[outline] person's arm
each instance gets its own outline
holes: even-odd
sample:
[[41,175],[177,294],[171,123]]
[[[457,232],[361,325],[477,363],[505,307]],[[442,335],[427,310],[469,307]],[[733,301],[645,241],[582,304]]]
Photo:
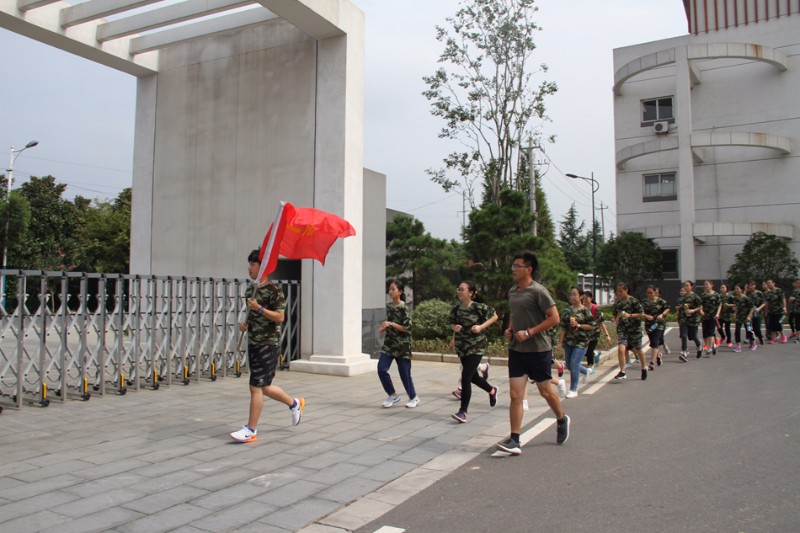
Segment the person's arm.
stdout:
[[497,314],[494,315],[481,324],[479,325],[475,325],[471,328],[473,333],[479,333],[487,328],[496,322],[499,318]]
[[247,305],[248,309],[274,322],[283,323],[285,319],[285,313],[281,310],[271,310],[264,307],[254,298],[249,298],[247,301]]
[[560,320],[559,314],[556,305],[553,305],[545,311],[545,320],[538,324],[532,327],[518,331],[516,335],[517,340],[522,341],[528,340],[530,338],[559,324]]

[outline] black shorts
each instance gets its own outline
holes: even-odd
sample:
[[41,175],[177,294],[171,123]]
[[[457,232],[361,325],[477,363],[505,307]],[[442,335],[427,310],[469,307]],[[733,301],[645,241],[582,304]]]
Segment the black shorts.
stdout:
[[553,361],[552,350],[544,352],[518,352],[514,350],[509,350],[508,365],[509,378],[516,378],[525,376],[537,383],[552,380],[551,368]]
[[772,332],[782,333],[782,327],[781,320],[783,317],[783,313],[768,313],[768,320],[769,330]]
[[664,344],[663,337],[664,339],[664,330],[658,329],[652,331],[648,329],[647,333],[651,348],[656,348]]
[[715,318],[710,319],[702,320],[702,337],[703,339],[707,338],[714,337],[717,327]]
[[249,384],[254,387],[263,387],[271,385],[275,375],[279,358],[279,346],[269,345],[248,345],[248,357],[250,372]]

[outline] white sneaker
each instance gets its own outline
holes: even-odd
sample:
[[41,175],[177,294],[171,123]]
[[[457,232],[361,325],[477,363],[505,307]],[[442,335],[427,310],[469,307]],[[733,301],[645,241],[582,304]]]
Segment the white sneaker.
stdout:
[[523,411],[528,411],[529,409],[528,400],[524,400],[522,401],[523,407]]
[[557,387],[558,389],[559,394],[562,398],[566,396],[567,392],[567,391],[564,379],[559,379]]
[[251,442],[256,441],[257,430],[252,430],[245,424],[242,429],[232,433],[230,435],[233,439],[239,442]]
[[393,407],[392,406],[400,401],[400,397],[398,395],[394,394],[387,397],[387,399],[381,405],[385,408]]
[[578,393],[579,392],[570,390],[566,395],[565,398],[567,399],[571,399],[576,398],[578,397]]
[[408,401],[407,405],[406,403],[406,408],[414,408],[419,405],[420,401],[420,400],[417,395],[415,397]]
[[582,375],[582,383],[586,384],[587,383],[588,383],[590,377],[594,375],[597,371],[592,367],[588,367],[587,369],[587,373]]
[[290,407],[292,418],[292,425],[296,426],[299,424],[302,416],[302,411],[304,408],[305,402],[303,397],[298,398],[294,398],[295,407]]

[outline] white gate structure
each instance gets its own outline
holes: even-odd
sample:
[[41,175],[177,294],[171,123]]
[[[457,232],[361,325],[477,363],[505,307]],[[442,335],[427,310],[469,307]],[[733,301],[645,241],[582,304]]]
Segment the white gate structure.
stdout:
[[[218,377],[241,376],[247,365],[245,335],[239,332],[238,323],[244,321],[246,314],[243,294],[250,280],[36,271],[5,270],[8,291],[5,305],[0,305],[0,413],[3,405],[19,408],[28,403],[45,407],[53,400],[88,399],[94,394],[124,394],[146,388],[158,390],[161,385],[188,384],[202,380],[216,381]],[[282,329],[281,369],[300,357],[299,328],[300,284],[296,281],[275,281],[286,296],[286,319]]]

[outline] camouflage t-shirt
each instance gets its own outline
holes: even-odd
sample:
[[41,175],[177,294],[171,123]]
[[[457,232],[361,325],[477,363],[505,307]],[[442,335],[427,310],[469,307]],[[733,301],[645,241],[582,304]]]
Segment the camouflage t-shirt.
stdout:
[[450,325],[462,325],[462,330],[454,334],[456,351],[459,356],[476,355],[483,355],[488,342],[488,338],[485,330],[478,333],[472,333],[471,328],[475,325],[481,325],[491,318],[496,315],[495,309],[485,304],[476,302],[471,302],[467,308],[463,308],[460,304],[453,307],[450,313]]
[[731,302],[736,304],[736,309],[735,313],[736,317],[736,322],[744,324],[747,320],[750,310],[754,308],[753,301],[748,296],[743,294],[742,296],[738,297],[734,296],[731,298]]
[[[659,297],[654,300],[650,300],[649,298],[644,299],[641,303],[644,313],[654,317],[660,315],[669,308],[668,303],[662,298]],[[666,320],[662,318],[655,320],[645,320],[645,330],[650,331],[653,325],[656,324],[656,329],[664,331],[666,327]]]
[[702,302],[699,296],[696,293],[692,292],[681,296],[678,300],[677,305],[681,308],[681,312],[678,317],[682,318],[685,324],[694,326],[699,324],[701,320],[701,316],[699,312],[689,314],[685,311],[702,307]]
[[722,294],[720,293],[721,304],[722,304],[720,315],[720,320],[726,322],[732,321],[735,310],[735,308],[729,306],[729,304],[734,304],[734,295],[730,293]]
[[410,314],[406,305],[403,301],[396,306],[390,303],[386,306],[387,321],[399,324],[405,328],[408,332],[400,332],[395,327],[390,327],[385,330],[385,337],[382,350],[385,353],[396,358],[407,359],[411,359],[411,345],[412,337],[410,332],[412,325]]
[[[280,345],[281,329],[281,323],[275,322],[254,310],[249,310],[247,317],[248,345],[269,345],[276,346]],[[270,311],[285,312],[285,298],[281,289],[271,282],[263,285],[250,284],[245,291],[245,299],[255,298],[259,305]]]
[[[595,309],[595,316],[592,321],[593,329],[589,333],[589,341],[595,341],[599,340],[601,330],[600,325],[605,321],[604,312],[603,314],[598,305]],[[591,315],[591,308],[590,313]]]
[[767,309],[770,314],[783,314],[784,310],[784,295],[782,289],[775,287],[775,288],[764,293],[764,297],[767,303]]
[[721,301],[719,293],[715,292],[704,292],[701,296],[703,311],[703,315],[702,320],[708,320],[713,319],[716,317]]
[[[764,294],[758,290],[754,290],[746,294],[748,295],[754,306],[757,310],[765,301]],[[754,316],[759,316],[759,314],[766,314],[766,308],[760,311],[754,311]]]
[[595,320],[591,314],[590,310],[584,307],[577,309],[570,306],[563,310],[560,324],[565,333],[564,340],[565,345],[576,347],[586,348],[591,338],[593,330],[584,329],[579,327],[574,329],[570,328],[570,318],[574,317],[579,325],[595,325]]
[[789,312],[797,314],[800,314],[800,288],[794,288],[791,293],[791,297],[793,297],[796,299],[790,304],[787,300],[787,307],[789,307]]
[[[626,301],[617,300],[612,308],[612,312],[613,316],[617,317],[623,312],[630,314],[639,314],[643,312],[642,305],[635,297],[629,296]],[[618,326],[619,331],[629,337],[634,338],[642,335],[642,318],[623,318],[619,317]]]

